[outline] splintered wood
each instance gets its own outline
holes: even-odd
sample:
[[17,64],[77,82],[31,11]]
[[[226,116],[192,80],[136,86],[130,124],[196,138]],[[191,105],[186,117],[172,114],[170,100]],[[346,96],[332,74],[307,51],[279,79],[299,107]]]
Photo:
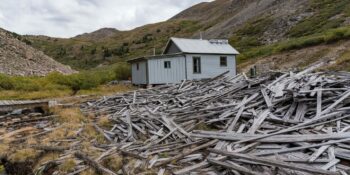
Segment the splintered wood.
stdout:
[[287,72],[275,72],[265,76],[254,79],[250,79],[243,75],[231,76],[223,74],[211,79],[203,81],[186,81],[177,85],[166,85],[108,97],[95,101],[89,101],[81,106],[82,111],[87,114],[93,114],[97,117],[106,116],[110,119],[111,127],[107,128],[96,124],[95,128],[111,143],[107,145],[100,145],[101,149],[109,150],[114,148],[128,154],[144,164],[151,169],[157,169],[158,174],[332,174],[346,174],[350,172],[350,97],[350,73],[341,72],[323,73],[312,73],[318,66],[313,66],[299,73]]

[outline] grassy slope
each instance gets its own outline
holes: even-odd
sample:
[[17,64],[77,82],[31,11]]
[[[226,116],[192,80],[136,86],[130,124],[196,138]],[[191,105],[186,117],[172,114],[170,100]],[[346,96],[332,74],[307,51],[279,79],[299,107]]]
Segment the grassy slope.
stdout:
[[309,11],[315,12],[314,14],[295,25],[286,34],[288,39],[280,42],[269,45],[264,45],[259,41],[259,37],[265,32],[268,26],[273,20],[267,16],[263,16],[256,19],[251,20],[236,32],[235,35],[230,38],[230,43],[243,53],[238,58],[238,62],[242,63],[251,59],[267,56],[279,53],[321,44],[328,44],[343,39],[349,39],[349,27],[341,27],[346,18],[350,17],[350,0],[311,0]]
[[[181,20],[174,20],[148,25],[129,31],[120,32],[113,37],[99,41],[93,41],[81,38],[65,39],[59,39],[44,37],[37,37],[29,36],[25,38],[35,47],[41,49],[47,54],[61,62],[79,70],[92,68],[104,63],[108,64],[123,61],[129,58],[152,54],[153,48],[156,48],[157,53],[161,53],[166,42],[170,36],[189,37],[200,30],[204,31],[209,26],[213,26],[219,20],[210,21],[205,24],[194,21]],[[270,55],[320,44],[330,43],[339,39],[347,39],[347,33],[344,38],[341,33],[346,29],[332,30],[332,29],[341,27],[346,18],[350,17],[350,0],[310,0],[310,5],[308,10],[314,14],[300,22],[286,33],[288,40],[265,46],[261,40],[261,36],[275,19],[267,14],[252,19],[236,30],[229,39],[231,44],[237,48],[242,53],[239,57],[238,63],[242,63],[251,59]]]
[[165,44],[170,36],[188,37],[194,32],[198,30],[202,27],[196,22],[192,21],[176,21],[165,22],[147,25],[130,31],[121,32],[110,38],[99,41],[93,41],[80,38],[64,39],[44,37],[42,36],[28,36],[26,37],[34,47],[44,51],[48,55],[58,60],[59,62],[70,65],[74,68],[79,69],[87,69],[95,67],[103,63],[115,63],[129,58],[152,54],[153,48],[156,48],[157,54],[161,53]]

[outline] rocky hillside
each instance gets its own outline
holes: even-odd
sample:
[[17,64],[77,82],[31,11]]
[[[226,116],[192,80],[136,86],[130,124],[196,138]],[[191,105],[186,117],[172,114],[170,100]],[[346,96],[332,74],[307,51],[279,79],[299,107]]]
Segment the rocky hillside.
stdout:
[[11,75],[30,76],[28,75],[42,76],[54,71],[56,71],[65,74],[70,74],[76,72],[68,66],[66,66],[56,61],[42,52],[35,49],[23,42],[18,39],[20,36],[6,31],[0,28],[0,73]]
[[[26,39],[34,46],[62,63],[67,64],[79,69],[92,68],[102,64],[110,64],[130,58],[150,54],[155,47],[159,54],[170,36],[198,38],[201,31],[205,38],[228,38],[231,44],[237,48],[242,54],[237,58],[240,64],[247,63],[268,56],[284,53],[293,53],[300,49],[322,45],[329,45],[349,39],[347,33],[350,22],[350,0],[217,0],[211,2],[201,3],[187,9],[165,22],[147,25],[128,31],[113,31],[104,29],[88,34],[68,39],[63,39],[35,36],[27,36]],[[311,59],[305,56],[306,60]]]

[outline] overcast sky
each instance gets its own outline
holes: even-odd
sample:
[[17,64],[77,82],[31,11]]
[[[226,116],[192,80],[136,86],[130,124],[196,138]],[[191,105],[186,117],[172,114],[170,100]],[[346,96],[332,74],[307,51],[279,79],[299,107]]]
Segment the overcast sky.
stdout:
[[121,30],[128,30],[145,24],[158,22],[166,20],[183,10],[195,4],[202,2],[212,0],[0,0],[0,27],[20,34],[48,35],[54,37],[70,37],[87,32],[91,32],[103,27],[112,27]]

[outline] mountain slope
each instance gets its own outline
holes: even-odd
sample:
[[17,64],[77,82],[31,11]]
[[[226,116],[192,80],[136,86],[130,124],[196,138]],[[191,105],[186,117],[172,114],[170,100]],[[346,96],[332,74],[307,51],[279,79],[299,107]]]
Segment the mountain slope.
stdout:
[[[213,23],[204,32],[207,38],[230,38],[240,27],[248,22],[252,19],[255,20],[265,18],[263,19],[269,23],[264,25],[272,25],[277,22],[279,29],[283,30],[287,28],[287,27],[296,23],[311,14],[306,12],[310,1],[308,0],[217,0],[210,3],[203,3],[192,7],[173,17],[172,19],[177,19],[198,20],[204,23]],[[270,27],[275,29],[275,26]]]
[[[329,37],[333,38],[330,33],[338,33],[332,29],[343,27],[348,27],[350,23],[350,0],[218,0],[211,2],[201,3],[187,9],[167,21],[159,23],[147,25],[128,31],[105,32],[109,35],[96,35],[99,31],[68,39],[63,39],[35,36],[27,36],[26,39],[30,41],[33,46],[41,50],[62,63],[67,64],[79,69],[86,69],[95,67],[104,64],[110,64],[130,58],[152,54],[153,47],[157,49],[157,53],[161,53],[169,37],[175,36],[180,37],[198,38],[201,31],[204,35],[204,38],[228,38],[231,44],[235,47],[242,53],[238,58],[239,63],[251,62],[252,59],[259,59],[263,57],[281,53],[290,52],[303,48],[318,45],[330,44],[327,39],[323,39],[320,37]],[[298,42],[297,47],[282,48],[293,42]]]
[[170,21],[143,26],[130,31],[120,31],[112,36],[106,38],[102,38],[98,40],[94,39],[89,39],[94,34],[85,34],[84,38],[78,37],[67,39],[44,37],[46,36],[26,36],[26,39],[29,40],[33,47],[41,50],[58,61],[64,64],[70,65],[77,69],[84,69],[93,68],[102,64],[110,64],[125,60],[126,59],[143,55],[149,55],[153,53],[153,48],[156,48],[157,53],[161,53],[165,44],[170,36],[175,36],[190,37],[195,31],[199,30],[199,27],[195,21],[173,20]]
[[75,72],[69,66],[65,66],[44,54],[44,53],[33,48],[24,43],[17,39],[15,34],[12,34],[0,28],[0,73],[11,75],[20,75],[24,76],[31,75],[42,76],[54,71],[60,72],[64,74],[70,74]]
[[102,40],[112,36],[121,32],[116,29],[112,28],[103,28],[96,31],[90,33],[86,33],[79,35],[73,38],[75,38],[85,40]]
[[305,67],[318,61],[323,61],[329,63],[322,69],[327,70],[337,70],[350,71],[350,40],[345,40],[334,43],[325,45],[325,44],[308,47],[274,54],[267,56],[261,57],[257,59],[251,59],[245,62],[241,63],[238,67],[239,71],[244,72],[249,72],[249,69],[254,66],[257,68],[257,72],[263,73],[269,70],[291,70]]

